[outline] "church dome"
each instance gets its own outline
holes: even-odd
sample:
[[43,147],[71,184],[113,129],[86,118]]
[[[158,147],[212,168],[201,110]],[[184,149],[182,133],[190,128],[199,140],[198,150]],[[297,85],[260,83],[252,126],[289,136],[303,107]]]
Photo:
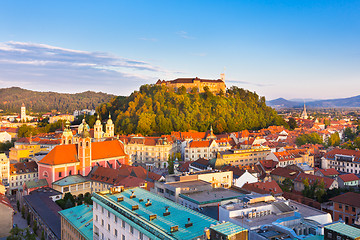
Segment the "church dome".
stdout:
[[101,122],[99,118],[99,114],[97,117],[97,119],[95,125],[101,125]]

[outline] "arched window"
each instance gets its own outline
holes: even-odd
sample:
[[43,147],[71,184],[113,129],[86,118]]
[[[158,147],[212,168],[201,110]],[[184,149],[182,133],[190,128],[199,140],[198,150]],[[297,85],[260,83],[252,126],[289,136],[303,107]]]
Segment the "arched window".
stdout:
[[69,174],[70,175],[72,175],[72,171],[70,169]]
[[86,147],[90,146],[89,145],[89,142],[86,142]]
[[43,173],[43,177],[47,178],[48,176],[48,174],[45,170]]
[[82,147],[82,142],[80,142],[80,147]]
[[68,144],[71,144],[71,140],[68,140]]

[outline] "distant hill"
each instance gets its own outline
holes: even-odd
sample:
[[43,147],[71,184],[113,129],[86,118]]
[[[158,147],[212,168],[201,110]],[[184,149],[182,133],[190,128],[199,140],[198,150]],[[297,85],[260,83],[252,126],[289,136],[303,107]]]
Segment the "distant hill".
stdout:
[[270,100],[272,101],[267,101],[267,105],[268,105],[277,109],[280,108],[291,108],[298,107],[302,104],[299,102],[287,100],[283,98],[277,98],[279,99]]
[[[347,98],[329,99],[325,100],[317,100],[306,102],[306,106],[308,107],[325,108],[351,108],[360,107],[360,95],[356,96]],[[302,107],[304,102],[300,101],[290,101],[283,98],[279,98],[267,102],[268,105],[275,108],[287,108]]]
[[7,112],[15,112],[19,113],[22,103],[24,103],[27,109],[27,110],[35,112],[47,112],[55,109],[63,113],[71,113],[77,109],[94,109],[102,103],[110,101],[114,96],[114,95],[98,92],[87,91],[82,93],[70,94],[51,92],[41,92],[28,90],[17,87],[12,87],[10,88],[4,88],[0,89],[0,109],[1,109]]

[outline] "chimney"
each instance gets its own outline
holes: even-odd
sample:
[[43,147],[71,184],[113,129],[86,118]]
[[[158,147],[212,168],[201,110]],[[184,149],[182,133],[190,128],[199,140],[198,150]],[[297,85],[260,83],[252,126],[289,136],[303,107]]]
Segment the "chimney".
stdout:
[[169,209],[169,206],[166,206],[165,209],[165,213],[164,211],[163,216],[167,216],[171,214],[170,213],[168,209]]
[[190,218],[188,218],[188,221],[185,225],[186,228],[193,226],[193,224],[190,220]]
[[145,205],[147,207],[152,205],[152,204],[148,198],[147,201]]

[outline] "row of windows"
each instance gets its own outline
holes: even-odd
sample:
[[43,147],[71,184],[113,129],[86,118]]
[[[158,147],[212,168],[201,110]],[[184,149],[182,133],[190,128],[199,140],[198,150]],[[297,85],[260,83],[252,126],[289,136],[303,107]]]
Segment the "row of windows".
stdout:
[[[26,174],[28,175],[21,175],[15,177],[13,176],[12,175],[11,180],[17,179],[15,180],[22,179],[22,176],[25,178],[23,179],[30,178],[31,178],[31,174]],[[33,177],[38,177],[38,173],[33,173]]]

